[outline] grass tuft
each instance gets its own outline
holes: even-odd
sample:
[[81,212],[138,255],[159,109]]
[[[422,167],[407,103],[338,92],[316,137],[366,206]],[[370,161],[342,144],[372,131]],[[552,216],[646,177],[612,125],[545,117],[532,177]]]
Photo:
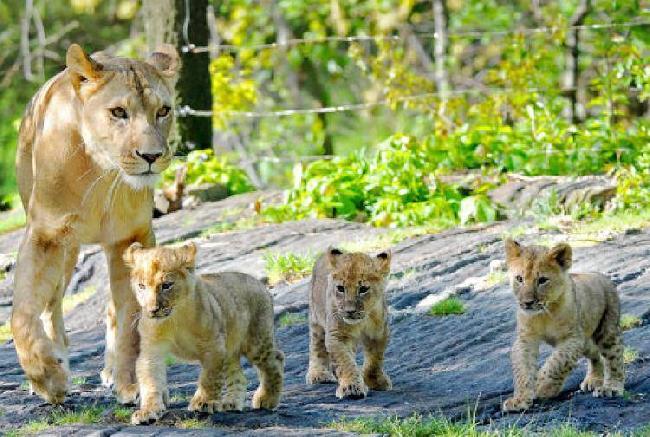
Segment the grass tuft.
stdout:
[[113,410],[113,417],[114,417],[116,421],[123,423],[130,423],[130,418],[132,413],[132,409],[130,408],[119,405],[117,405]]
[[196,418],[189,418],[185,419],[175,422],[175,426],[180,429],[198,429],[205,428],[209,426],[208,420],[200,420]]
[[638,358],[639,354],[637,350],[633,348],[629,347],[625,347],[624,350],[623,357],[625,365],[626,364],[630,364],[634,362]]
[[620,326],[623,331],[627,331],[637,327],[641,326],[642,321],[639,317],[629,314],[622,314],[620,322]]
[[265,264],[265,269],[268,276],[270,285],[274,285],[282,281],[293,282],[298,280],[310,274],[317,256],[313,254],[306,254],[302,255],[293,253],[279,254],[266,253],[264,256]]
[[279,319],[279,327],[285,327],[303,324],[307,322],[307,316],[303,314],[297,313],[283,313]]
[[433,305],[428,312],[429,315],[436,316],[459,315],[465,313],[465,308],[463,303],[460,299],[453,297],[449,297]]

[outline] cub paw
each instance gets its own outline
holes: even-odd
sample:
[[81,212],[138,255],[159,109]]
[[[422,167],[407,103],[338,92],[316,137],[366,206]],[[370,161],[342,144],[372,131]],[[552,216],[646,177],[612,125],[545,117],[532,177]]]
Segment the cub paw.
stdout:
[[594,392],[598,389],[602,387],[603,383],[603,379],[587,375],[580,385],[580,390],[584,392]]
[[336,378],[332,372],[328,370],[314,370],[310,369],[307,373],[306,378],[306,383],[311,385],[316,384],[321,384],[336,383]]
[[280,397],[280,393],[270,393],[259,388],[255,392],[252,399],[252,407],[255,409],[266,409],[271,410],[276,408],[279,403]]
[[164,408],[144,408],[135,411],[131,417],[131,424],[135,425],[146,424],[156,421],[162,417],[164,413]]
[[609,384],[604,384],[593,391],[593,397],[612,397],[623,396],[624,392],[623,384],[607,383]]
[[188,410],[191,411],[209,413],[211,414],[220,411],[221,406],[221,402],[217,400],[210,400],[199,394],[195,394],[191,400],[188,406]]
[[512,397],[508,399],[503,403],[502,408],[502,412],[517,412],[521,411],[526,410],[532,406],[532,399]]
[[536,391],[537,397],[541,399],[550,399],[556,397],[561,391],[562,387],[563,386],[555,383],[543,382],[537,385]]
[[126,404],[136,404],[139,396],[139,389],[137,384],[128,384],[121,388],[116,388],[116,396],[118,403],[125,405]]
[[378,371],[380,372],[366,373],[364,375],[364,380],[367,386],[371,389],[381,391],[387,391],[392,389],[392,383],[389,377],[382,371]]
[[348,384],[341,384],[337,387],[336,394],[337,398],[342,399],[342,398],[359,399],[365,398],[367,396],[368,388],[365,383],[361,382],[355,382]]
[[30,391],[38,395],[44,399],[49,403],[56,405],[63,403],[68,389],[68,375],[63,366],[57,364],[48,369],[44,377],[36,378],[30,380]]
[[242,400],[226,399],[221,402],[219,407],[219,411],[242,411],[244,406],[244,402]]
[[108,368],[104,368],[100,373],[101,385],[107,388],[112,388],[114,384],[114,381],[113,374],[112,370]]

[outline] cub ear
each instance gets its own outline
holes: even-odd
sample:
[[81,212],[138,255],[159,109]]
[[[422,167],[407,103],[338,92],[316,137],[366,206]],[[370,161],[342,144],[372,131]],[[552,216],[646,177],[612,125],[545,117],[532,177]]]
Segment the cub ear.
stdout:
[[387,250],[376,255],[375,263],[378,271],[382,274],[386,276],[390,273],[391,252]]
[[504,243],[505,250],[506,256],[506,263],[509,264],[514,260],[520,257],[522,247],[518,242],[511,238],[507,238]]
[[181,64],[179,55],[174,46],[169,44],[164,44],[156,49],[156,51],[150,55],[146,62],[155,67],[162,76],[172,81],[175,81],[180,70]]
[[127,266],[132,267],[134,266],[136,253],[143,248],[142,244],[138,242],[135,242],[124,251],[123,255],[123,259]]
[[340,257],[344,252],[341,250],[337,248],[333,247],[330,246],[327,250],[327,257],[330,267],[335,270],[340,259]]
[[101,75],[103,68],[101,64],[97,62],[87,55],[81,47],[77,44],[71,44],[68,49],[66,55],[66,65],[74,87],[77,91],[81,84],[81,83],[98,79]]
[[177,248],[178,259],[184,267],[191,269],[195,269],[195,261],[197,248],[196,243],[190,242],[186,244]]
[[547,256],[549,260],[558,264],[562,270],[567,270],[571,267],[572,263],[572,249],[570,245],[566,243],[559,243],[550,250]]

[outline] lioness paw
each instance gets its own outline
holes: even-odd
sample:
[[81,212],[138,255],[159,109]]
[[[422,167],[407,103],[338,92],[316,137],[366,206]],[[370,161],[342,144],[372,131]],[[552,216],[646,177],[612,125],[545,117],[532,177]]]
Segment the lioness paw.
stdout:
[[340,399],[344,398],[359,399],[365,398],[367,396],[368,388],[365,383],[361,382],[362,383],[356,382],[355,383],[345,384],[339,384],[336,391],[336,396]]
[[507,412],[517,412],[521,411],[526,410],[532,406],[532,399],[520,398],[513,397],[508,399],[504,402],[502,407],[502,411]]
[[157,408],[151,409],[141,409],[137,410],[132,414],[131,419],[131,424],[135,425],[144,424],[148,424],[161,418],[165,410]]

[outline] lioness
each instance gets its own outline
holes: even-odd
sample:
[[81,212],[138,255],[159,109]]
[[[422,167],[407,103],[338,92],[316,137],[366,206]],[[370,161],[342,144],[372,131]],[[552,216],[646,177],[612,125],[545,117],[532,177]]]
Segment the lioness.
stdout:
[[134,384],[138,339],[133,325],[138,306],[129,288],[129,273],[121,255],[135,240],[149,246],[155,244],[152,229],[152,187],[158,176],[168,165],[174,151],[166,144],[172,123],[173,87],[179,66],[178,56],[172,47],[155,53],[145,62],[113,57],[100,53],[88,56],[77,44],[69,46],[66,57],[67,68],[46,83],[32,99],[24,115],[20,129],[16,163],[19,192],[27,215],[27,227],[18,253],[11,325],[20,363],[35,392],[50,403],[61,403],[65,396],[69,372],[67,349],[68,343],[62,317],[62,298],[78,258],[80,244],[97,243],[102,245],[108,260],[112,298],[109,303],[107,321],[106,367],[102,372],[102,380],[107,385],[114,384],[120,402],[132,402],[138,394],[128,390]]
[[[391,380],[383,371],[384,353],[389,340],[388,314],[385,290],[390,268],[390,252],[381,252],[375,258],[362,253],[345,253],[335,248],[330,248],[316,261],[313,271],[309,303],[310,339],[309,366],[305,381],[309,384],[335,382],[338,378],[337,397],[364,398],[369,388],[377,390],[391,390]],[[355,354],[360,341],[364,347],[364,361],[363,374],[357,368]]]
[[[132,269],[131,281],[134,292],[141,307],[141,318],[138,328],[141,340],[141,349],[136,368],[141,397],[140,409],[133,413],[131,420],[133,424],[145,423],[159,418],[164,411],[167,398],[165,355],[171,353],[183,359],[200,362],[202,368],[197,389],[189,405],[189,411],[211,412],[226,410],[242,410],[246,393],[246,378],[241,368],[240,357],[244,356],[257,367],[260,384],[252,399],[253,408],[274,409],[279,403],[283,382],[284,354],[274,346],[274,316],[271,296],[261,282],[249,275],[228,272],[198,276],[194,275],[196,247],[193,243],[178,247],[159,247],[145,250],[140,243],[134,243],[124,254],[125,261]],[[226,388],[225,398],[221,399],[221,392],[225,381]]]
[[[552,398],[559,394],[568,375],[576,365],[578,359],[584,355],[589,361],[588,373],[579,388],[584,391],[592,391],[594,396],[623,395],[624,385],[623,345],[621,339],[619,323],[620,305],[615,286],[605,275],[596,273],[568,274],[572,261],[572,251],[569,245],[562,243],[550,249],[538,246],[523,246],[511,239],[505,241],[506,259],[512,288],[518,302],[517,321],[517,337],[512,349],[512,362],[515,388],[513,397],[506,400],[503,405],[503,411],[519,411],[529,408],[535,398]],[[556,348],[538,373],[537,363],[541,341]]]

